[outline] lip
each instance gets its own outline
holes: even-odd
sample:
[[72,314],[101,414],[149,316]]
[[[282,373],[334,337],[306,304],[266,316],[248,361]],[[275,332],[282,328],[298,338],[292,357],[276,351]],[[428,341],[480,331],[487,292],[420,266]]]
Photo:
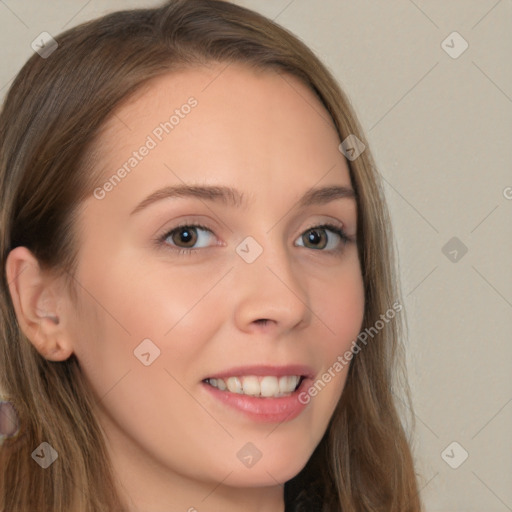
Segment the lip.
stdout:
[[294,364],[285,366],[263,365],[238,366],[210,375],[204,378],[219,378],[223,379],[236,376],[246,376],[250,375],[259,376],[276,376],[278,377],[290,375],[294,375],[303,376],[310,379],[313,379],[315,372],[310,366],[298,364]]
[[260,423],[281,423],[290,421],[300,415],[308,404],[299,401],[299,395],[310,386],[313,380],[314,373],[310,366],[302,365],[273,366],[269,365],[259,365],[257,366],[244,366],[237,367],[210,375],[206,378],[226,378],[232,376],[254,375],[259,376],[270,376],[299,375],[304,377],[298,388],[290,396],[276,398],[268,397],[256,397],[234,393],[227,390],[222,391],[210,385],[204,381],[201,383],[207,393],[227,407],[238,412],[253,422]]

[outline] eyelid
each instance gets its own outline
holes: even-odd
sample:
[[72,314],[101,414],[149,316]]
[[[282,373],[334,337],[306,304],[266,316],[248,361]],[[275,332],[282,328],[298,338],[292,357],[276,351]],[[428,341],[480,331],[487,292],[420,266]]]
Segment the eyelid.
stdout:
[[[162,235],[157,236],[157,245],[164,245],[172,251],[180,255],[190,254],[213,247],[227,245],[224,243],[217,243],[207,247],[197,248],[184,248],[170,244],[166,241],[173,233],[183,227],[197,228],[209,232],[216,238],[214,230],[205,223],[203,223],[189,219],[186,219],[170,229],[166,229]],[[355,241],[355,237],[350,236],[345,232],[344,225],[341,221],[337,220],[322,222],[313,222],[306,228],[301,231],[299,238],[312,229],[322,229],[330,231],[340,238],[339,248],[327,250],[319,249],[317,250],[308,248],[316,252],[330,254],[337,254],[341,252],[346,244]]]
[[302,235],[305,232],[315,228],[320,228],[324,227],[327,229],[335,228],[344,231],[344,225],[341,221],[333,220],[335,221],[327,220],[329,221],[312,222],[307,228],[302,231]]
[[191,220],[186,220],[181,222],[175,226],[169,229],[164,230],[163,234],[157,236],[156,242],[164,245],[169,247],[174,250],[179,251],[188,251],[193,252],[199,250],[205,250],[207,248],[226,244],[221,243],[217,243],[212,245],[205,248],[183,248],[169,244],[166,241],[173,233],[183,227],[197,228],[206,231],[210,232],[216,239],[217,237],[213,229],[204,223]]
[[318,250],[318,252],[331,253],[337,253],[343,250],[344,246],[349,243],[353,243],[355,241],[355,237],[349,236],[345,231],[343,223],[339,222],[329,222],[317,223],[312,225],[308,228],[304,230],[300,236],[309,231],[316,229],[322,229],[328,231],[330,231],[340,238],[340,245],[337,249],[331,250]]

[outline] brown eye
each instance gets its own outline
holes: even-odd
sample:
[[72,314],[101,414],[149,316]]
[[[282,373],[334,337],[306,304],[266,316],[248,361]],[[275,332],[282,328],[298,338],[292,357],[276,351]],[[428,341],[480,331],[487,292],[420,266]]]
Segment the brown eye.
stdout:
[[191,251],[212,245],[210,239],[213,235],[213,232],[205,226],[197,225],[187,225],[179,226],[166,233],[162,238],[162,241],[169,246]]
[[197,233],[195,229],[188,226],[184,226],[177,229],[173,231],[170,237],[175,245],[182,246],[189,248],[195,244],[198,238]]
[[334,252],[342,250],[344,245],[350,241],[343,230],[338,226],[331,224],[326,224],[319,226],[315,226],[309,229],[298,238],[303,242],[298,244],[299,246],[303,246],[310,249],[320,250],[324,252]]
[[303,239],[305,244],[312,244],[314,249],[324,249],[328,241],[328,237],[323,229],[314,228],[310,230],[303,235]]

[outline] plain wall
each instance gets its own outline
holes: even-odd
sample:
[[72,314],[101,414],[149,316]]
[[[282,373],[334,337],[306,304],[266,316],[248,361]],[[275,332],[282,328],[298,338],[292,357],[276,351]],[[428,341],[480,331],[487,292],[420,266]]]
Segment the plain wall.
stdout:
[[[512,164],[512,1],[446,1],[393,0],[388,2],[336,0],[237,0],[239,4],[261,12],[296,33],[328,65],[353,103],[385,184],[385,190],[393,220],[409,334],[406,341],[409,373],[417,422],[413,443],[426,511],[430,512],[500,512],[512,509],[512,342],[512,277],[511,266]],[[14,76],[32,53],[31,43],[43,30],[55,36],[70,27],[113,10],[157,5],[161,2],[145,0],[5,0],[0,3],[0,100],[5,94]],[[451,33],[457,31],[470,46],[455,59],[443,49],[457,55],[465,41]],[[469,457],[457,469],[453,469],[462,459],[465,449]]]

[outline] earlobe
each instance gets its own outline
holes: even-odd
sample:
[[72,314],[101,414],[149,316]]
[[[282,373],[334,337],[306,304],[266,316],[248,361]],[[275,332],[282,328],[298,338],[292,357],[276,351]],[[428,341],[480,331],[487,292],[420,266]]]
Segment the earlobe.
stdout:
[[57,278],[42,269],[37,259],[26,247],[17,247],[9,253],[6,263],[6,275],[13,304],[19,325],[24,334],[44,358],[55,361],[62,361],[68,358],[72,353],[72,344],[65,327],[66,323],[62,317],[64,313],[58,309],[65,299],[62,295],[62,289]]

